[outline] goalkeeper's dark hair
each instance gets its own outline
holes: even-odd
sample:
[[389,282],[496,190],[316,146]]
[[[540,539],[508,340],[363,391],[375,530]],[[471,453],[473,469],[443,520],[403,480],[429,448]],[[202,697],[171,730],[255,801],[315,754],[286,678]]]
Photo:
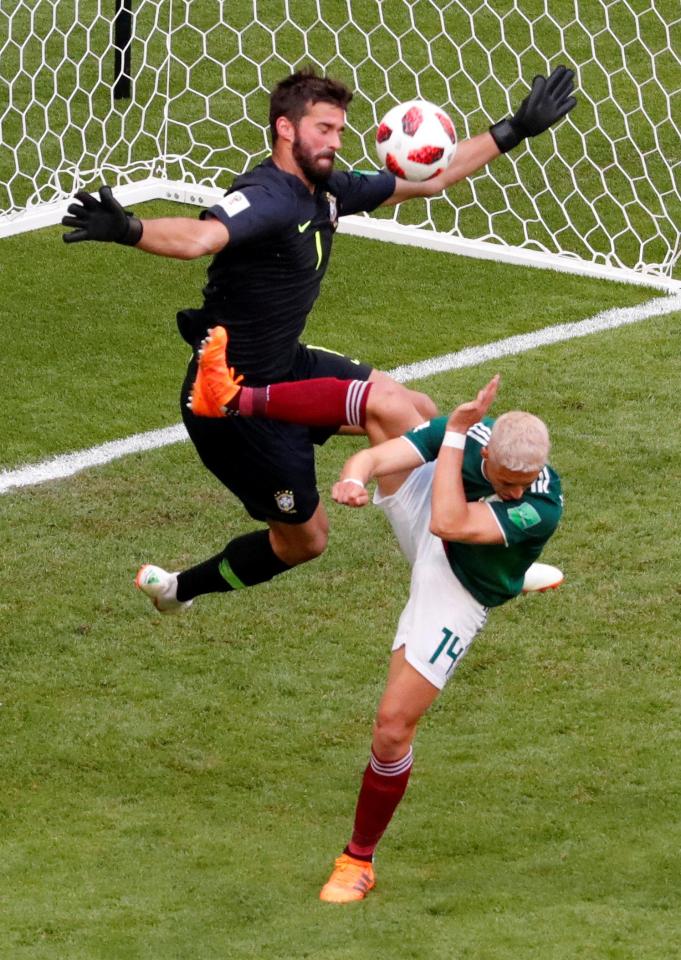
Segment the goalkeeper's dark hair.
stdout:
[[319,102],[330,103],[345,110],[353,97],[353,92],[340,81],[318,75],[312,67],[305,67],[280,81],[271,93],[269,119],[273,145],[277,140],[276,121],[279,117],[284,116],[296,125],[307,111],[308,106]]

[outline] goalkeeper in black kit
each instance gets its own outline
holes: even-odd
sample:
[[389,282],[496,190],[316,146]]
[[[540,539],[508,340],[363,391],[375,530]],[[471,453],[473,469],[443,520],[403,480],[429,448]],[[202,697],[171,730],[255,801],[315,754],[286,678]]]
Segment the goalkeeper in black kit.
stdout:
[[[181,391],[181,410],[186,428],[203,464],[237,497],[260,527],[233,539],[211,557],[181,572],[170,572],[154,564],[145,564],[138,572],[136,583],[162,613],[184,610],[200,595],[252,587],[320,555],[327,545],[328,519],[316,486],[314,447],[344,428],[365,429],[370,392],[373,436],[384,439],[399,436],[435,415],[435,406],[427,396],[403,387],[369,364],[301,342],[306,320],[319,294],[339,217],[441,193],[524,141],[547,130],[575,107],[572,70],[560,65],[547,77],[537,76],[516,114],[493,125],[488,131],[461,142],[452,161],[437,177],[418,183],[401,180],[385,170],[374,174],[334,171],[334,161],[341,146],[351,91],[341,83],[306,68],[285,78],[273,90],[270,101],[271,157],[236,179],[224,198],[196,217],[140,219],[123,209],[108,186],[101,187],[98,197],[80,190],[63,220],[67,244],[88,240],[124,244],[160,256],[183,259],[211,256],[201,307],[178,312],[179,331],[194,350]],[[268,384],[278,384],[275,410],[262,400],[265,418],[253,419],[242,409],[239,416],[204,417],[196,388],[197,352],[209,330],[225,328],[234,380],[257,394]],[[301,391],[313,416],[289,423],[288,401],[299,410]]]

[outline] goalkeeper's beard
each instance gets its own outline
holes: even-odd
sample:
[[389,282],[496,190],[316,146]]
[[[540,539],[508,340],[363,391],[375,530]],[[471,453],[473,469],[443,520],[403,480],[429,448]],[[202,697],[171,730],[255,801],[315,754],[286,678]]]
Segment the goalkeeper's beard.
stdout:
[[333,170],[335,155],[333,151],[322,151],[314,156],[297,134],[292,145],[292,155],[306,177],[311,183],[318,184],[325,182]]

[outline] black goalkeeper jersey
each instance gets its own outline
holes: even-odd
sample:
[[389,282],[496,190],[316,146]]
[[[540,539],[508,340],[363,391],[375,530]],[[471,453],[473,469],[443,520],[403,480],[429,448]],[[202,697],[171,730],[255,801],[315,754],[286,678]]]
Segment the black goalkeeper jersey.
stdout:
[[311,193],[299,178],[277,168],[270,158],[251,171],[238,177],[224,198],[200,215],[217,217],[229,229],[230,243],[214,257],[208,269],[208,281],[204,289],[204,311],[211,321],[224,323],[229,333],[229,361],[252,386],[283,380],[291,372],[306,319],[320,293],[320,284],[325,273],[339,216],[372,210],[394,193],[395,179],[391,173],[334,173]]

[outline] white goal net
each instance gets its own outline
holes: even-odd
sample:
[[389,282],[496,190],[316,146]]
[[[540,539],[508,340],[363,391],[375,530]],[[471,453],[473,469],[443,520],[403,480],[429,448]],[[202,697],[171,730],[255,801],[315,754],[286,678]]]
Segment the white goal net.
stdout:
[[563,63],[575,69],[579,106],[554,129],[517,149],[442,197],[402,205],[369,218],[349,218],[354,231],[486,256],[540,263],[676,288],[681,247],[681,10],[674,0],[353,0],[2,0],[0,7],[0,236],[59,221],[74,190],[111,183],[125,203],[160,197],[203,203],[230,185],[232,178],[268,154],[268,90],[292,69],[308,63],[345,81],[354,91],[340,165],[368,168],[378,166],[372,142],[378,119],[394,103],[415,97],[436,101],[452,115],[461,139],[479,132],[518,106],[534,76]]

